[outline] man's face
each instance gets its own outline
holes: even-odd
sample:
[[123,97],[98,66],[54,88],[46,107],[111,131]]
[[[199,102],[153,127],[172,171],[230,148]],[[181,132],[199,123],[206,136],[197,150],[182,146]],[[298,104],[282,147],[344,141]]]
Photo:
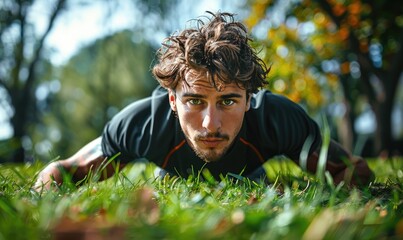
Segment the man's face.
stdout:
[[181,80],[174,92],[169,90],[169,99],[172,110],[177,112],[180,124],[188,143],[198,156],[207,162],[211,162],[219,160],[227,151],[233,142],[240,130],[243,122],[245,112],[249,110],[250,104],[250,97],[246,95],[246,90],[241,88],[234,83],[225,85],[218,91],[209,83],[205,73],[197,75],[195,72],[188,72],[185,77],[188,84]]

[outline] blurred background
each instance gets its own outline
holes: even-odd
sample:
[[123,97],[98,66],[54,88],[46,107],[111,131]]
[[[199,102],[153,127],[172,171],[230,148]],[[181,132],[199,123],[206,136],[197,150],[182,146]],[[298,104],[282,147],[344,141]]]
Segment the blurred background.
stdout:
[[403,5],[400,1],[371,0],[145,0],[0,0],[0,163],[9,162],[17,163],[37,161],[47,162],[59,158],[66,158],[88,142],[100,135],[106,122],[121,109],[132,101],[149,95],[157,84],[150,74],[155,52],[165,37],[186,27],[193,26],[188,20],[204,15],[206,11],[225,11],[236,13],[236,18],[247,25],[254,40],[253,44],[260,56],[272,69],[269,75],[269,90],[283,94],[302,105],[321,126],[328,125],[331,130],[331,136],[354,153],[367,157],[380,157],[385,158],[403,155]]

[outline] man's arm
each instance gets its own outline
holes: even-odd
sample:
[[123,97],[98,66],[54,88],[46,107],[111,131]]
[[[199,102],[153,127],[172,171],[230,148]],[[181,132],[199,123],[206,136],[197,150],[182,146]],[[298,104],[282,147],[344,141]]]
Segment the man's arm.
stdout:
[[[107,158],[102,154],[101,143],[101,138],[97,138],[83,147],[75,154],[71,157],[67,159],[53,162],[48,165],[39,173],[38,178],[34,186],[35,191],[40,191],[43,189],[50,189],[54,181],[57,185],[61,185],[63,182],[63,171],[70,174],[73,182],[77,182],[85,178],[90,171],[96,171],[101,165],[106,163],[105,159]],[[115,173],[115,169],[113,164],[107,164],[104,170],[101,174],[100,179],[103,180],[110,177]],[[125,166],[122,164],[119,165],[119,171]]]
[[[332,140],[330,142],[327,156],[326,169],[332,175],[334,183],[337,184],[344,180],[348,185],[358,186],[361,185],[367,185],[374,180],[374,175],[363,158],[354,156],[345,150],[341,145],[336,142]],[[314,173],[316,172],[319,159],[320,148],[311,154],[308,158],[307,163],[307,170]]]

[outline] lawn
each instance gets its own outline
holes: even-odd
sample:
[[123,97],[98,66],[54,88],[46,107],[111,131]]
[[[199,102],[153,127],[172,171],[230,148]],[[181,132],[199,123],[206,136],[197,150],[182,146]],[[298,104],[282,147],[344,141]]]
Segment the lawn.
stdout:
[[256,183],[235,175],[215,182],[206,171],[186,179],[175,177],[155,178],[153,174],[154,166],[145,163],[129,165],[122,172],[103,182],[96,182],[96,173],[87,178],[81,187],[66,183],[56,191],[37,193],[30,189],[38,172],[44,165],[39,162],[33,164],[17,165],[0,165],[0,239],[311,239],[403,239],[402,201],[403,203],[403,159],[398,158],[389,160],[374,159],[369,161],[370,167],[375,171],[376,179],[371,185],[362,189],[350,189],[343,185],[333,186],[329,177],[322,178],[304,173],[290,161],[283,159],[273,159],[266,166],[269,183]]

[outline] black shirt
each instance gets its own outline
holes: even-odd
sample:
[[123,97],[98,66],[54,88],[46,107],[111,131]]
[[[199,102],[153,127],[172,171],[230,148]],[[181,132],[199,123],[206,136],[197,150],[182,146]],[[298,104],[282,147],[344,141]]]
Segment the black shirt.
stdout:
[[284,97],[270,92],[266,90],[262,90],[252,96],[250,109],[245,114],[244,122],[238,135],[235,139],[234,143],[223,158],[216,162],[206,163],[195,154],[186,141],[178,120],[174,115],[169,105],[168,92],[160,87],[153,91],[152,96],[132,103],[115,116],[105,127],[102,138],[102,149],[105,156],[113,157],[120,153],[116,158],[125,163],[145,158],[171,173],[186,177],[190,174],[196,173],[203,168],[207,168],[217,180],[220,175],[224,176],[228,173],[247,175],[263,164],[267,160],[277,155],[284,155],[295,160],[299,159],[300,153],[308,138],[312,143],[309,151],[317,149],[321,141],[320,131],[317,125],[305,112],[300,106]]

